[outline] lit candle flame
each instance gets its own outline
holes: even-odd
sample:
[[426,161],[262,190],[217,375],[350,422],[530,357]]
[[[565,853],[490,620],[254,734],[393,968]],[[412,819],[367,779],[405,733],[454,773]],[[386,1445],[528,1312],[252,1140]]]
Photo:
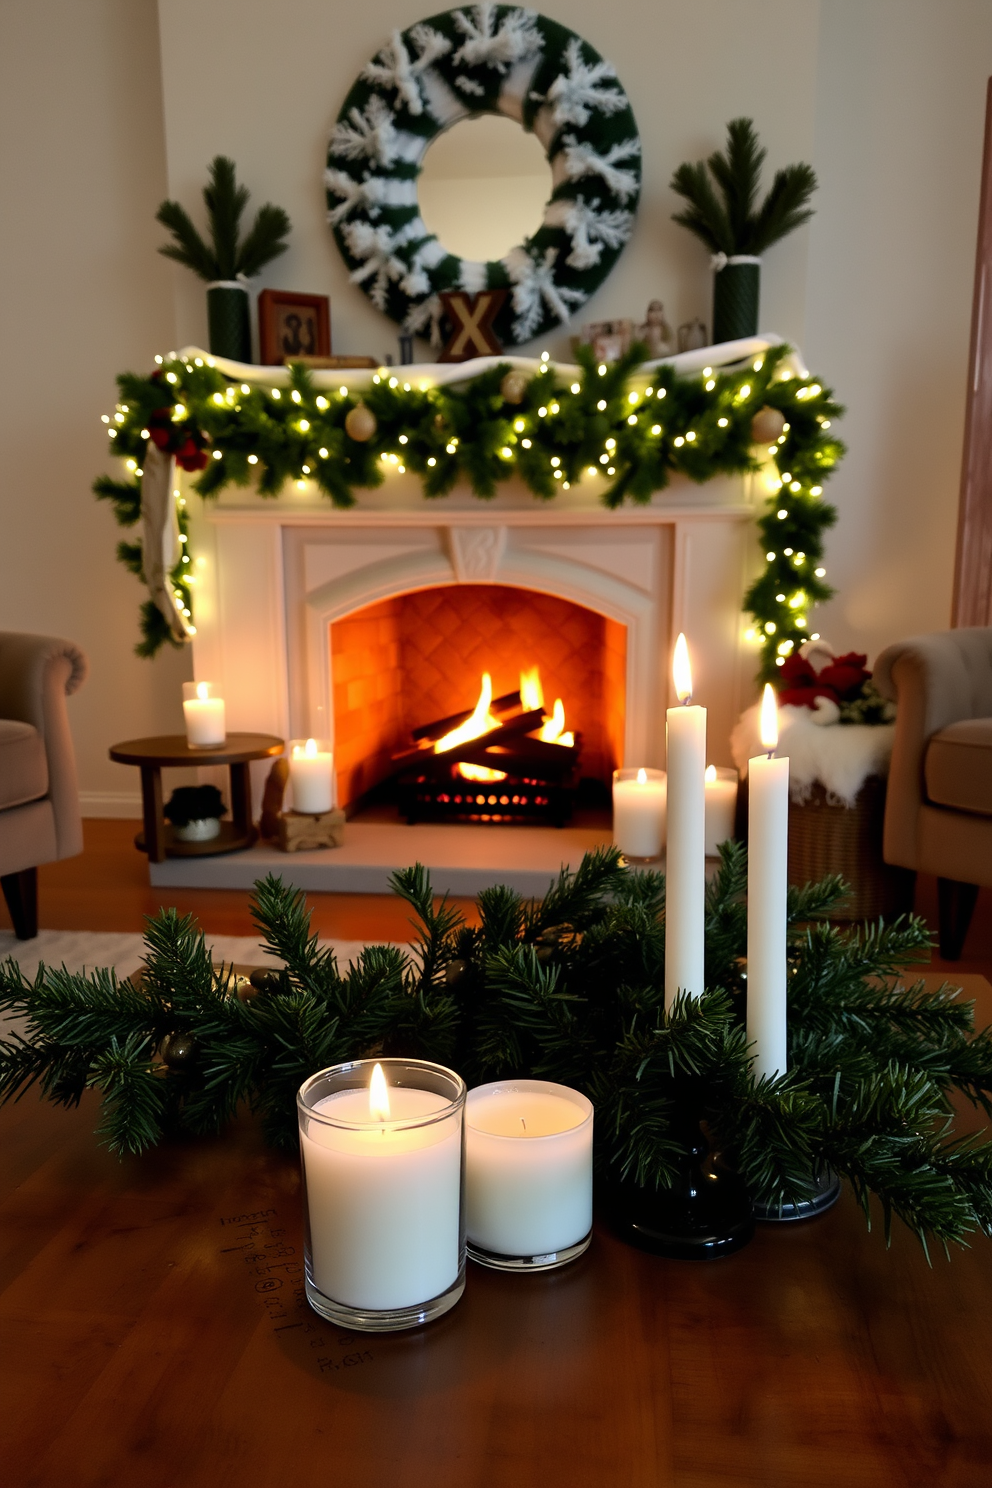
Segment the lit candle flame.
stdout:
[[390,1120],[390,1107],[387,1082],[381,1065],[377,1062],[374,1066],[369,1087],[369,1100],[370,1116],[381,1121]]
[[704,774],[704,778],[707,783],[715,782],[717,778],[717,773],[715,765],[710,765],[706,767]]
[[201,682],[196,685],[196,695],[199,700],[207,700],[209,697],[209,684],[205,682]]
[[308,757],[315,757],[317,753],[317,741],[313,738],[308,738],[305,745],[305,755]]
[[691,700],[692,692],[692,678],[687,643],[683,633],[679,633],[674,649],[673,666],[673,675],[676,694],[680,703],[686,704]]
[[636,783],[640,785],[645,785],[647,782],[647,774],[645,768],[639,768],[637,772]]
[[777,747],[779,735],[777,702],[775,692],[770,683],[765,683],[760,710],[760,721],[759,730],[761,743],[771,756]]

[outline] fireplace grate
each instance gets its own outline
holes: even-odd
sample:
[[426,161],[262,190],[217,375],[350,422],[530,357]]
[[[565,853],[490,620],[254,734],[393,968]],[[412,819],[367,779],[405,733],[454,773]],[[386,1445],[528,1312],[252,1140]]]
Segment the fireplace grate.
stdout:
[[449,772],[448,778],[422,772],[410,772],[397,778],[397,800],[401,813],[410,824],[420,821],[508,824],[527,822],[564,826],[571,817],[574,794],[572,785],[511,776],[497,782],[476,782],[460,778]]

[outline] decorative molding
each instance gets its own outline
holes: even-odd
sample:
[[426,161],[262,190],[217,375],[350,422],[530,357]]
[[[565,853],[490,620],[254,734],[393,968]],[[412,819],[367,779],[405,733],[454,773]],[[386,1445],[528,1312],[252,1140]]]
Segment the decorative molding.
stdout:
[[494,582],[506,547],[507,531],[506,526],[475,528],[452,526],[448,528],[448,549],[456,578],[459,583],[481,583]]
[[988,83],[982,177],[973,302],[966,419],[960,493],[951,624],[955,627],[992,625],[992,77]]

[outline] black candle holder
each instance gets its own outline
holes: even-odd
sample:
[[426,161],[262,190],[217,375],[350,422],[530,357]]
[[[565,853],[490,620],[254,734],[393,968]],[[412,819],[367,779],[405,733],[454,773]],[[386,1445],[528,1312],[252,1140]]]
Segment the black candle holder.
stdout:
[[712,1148],[697,1109],[675,1118],[673,1134],[686,1149],[675,1179],[669,1187],[655,1189],[638,1187],[632,1180],[608,1181],[604,1194],[610,1226],[621,1239],[641,1249],[674,1259],[709,1260],[728,1256],[744,1247],[752,1239],[755,1229],[749,1192],[740,1177],[722,1162]]
[[815,1191],[809,1198],[791,1204],[771,1205],[756,1202],[753,1207],[755,1220],[765,1223],[788,1223],[813,1218],[829,1210],[838,1200],[841,1189],[840,1177],[831,1169],[827,1167],[814,1177]]

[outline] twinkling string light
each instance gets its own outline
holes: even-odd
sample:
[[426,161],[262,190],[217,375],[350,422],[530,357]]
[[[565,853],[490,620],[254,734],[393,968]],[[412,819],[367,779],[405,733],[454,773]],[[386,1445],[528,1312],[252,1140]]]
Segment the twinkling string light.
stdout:
[[[767,498],[758,521],[764,562],[744,601],[752,622],[744,631],[766,680],[808,638],[811,610],[829,596],[821,539],[836,514],[823,500],[823,483],[845,451],[828,430],[842,412],[822,383],[796,376],[788,364],[788,347],[780,346],[744,365],[679,376],[671,366],[652,367],[650,384],[642,387],[636,351],[614,363],[597,363],[584,352],[580,370],[559,374],[546,351],[530,375],[500,364],[457,384],[434,386],[424,377],[414,386],[380,367],[364,390],[317,388],[302,366],[291,368],[289,389],[232,380],[207,358],[158,357],[152,377],[122,376],[121,399],[112,415],[103,415],[113,454],[128,462],[130,481],[98,480],[96,494],[111,500],[123,525],[133,525],[140,515],[140,472],[147,440],[166,416],[173,443],[188,436],[204,456],[192,485],[208,499],[227,486],[254,484],[263,495],[314,488],[340,507],[352,505],[359,490],[381,484],[386,475],[415,474],[429,498],[466,483],[481,498],[495,495],[500,482],[515,474],[537,497],[548,500],[588,478],[599,481],[604,505],[647,501],[677,474],[700,484],[718,475],[751,472]],[[756,444],[751,424],[761,409],[779,410],[782,433],[772,442]],[[170,576],[187,618],[192,613],[190,555],[185,553]],[[145,605],[141,649],[149,655],[168,637]],[[374,432],[359,442],[345,431],[345,419],[360,405]],[[118,556],[140,576],[140,545],[121,543]],[[521,380],[522,396],[502,391],[511,376]],[[180,530],[186,532],[185,510],[179,507]]]

